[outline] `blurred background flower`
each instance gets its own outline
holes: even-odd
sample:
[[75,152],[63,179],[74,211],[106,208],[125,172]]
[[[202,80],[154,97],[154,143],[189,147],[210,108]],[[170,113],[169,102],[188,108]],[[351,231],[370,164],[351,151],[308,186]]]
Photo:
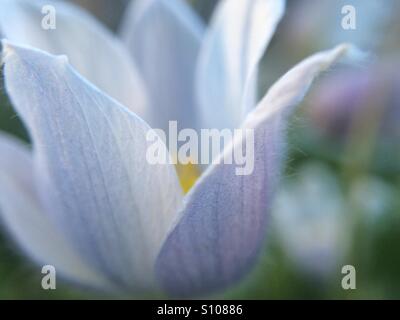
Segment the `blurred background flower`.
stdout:
[[[259,83],[261,93],[291,66],[316,50],[325,49],[339,42],[350,41],[369,53],[371,60],[350,70],[336,68],[325,74],[306,99],[300,112],[294,116],[289,133],[290,140],[289,163],[277,197],[265,255],[255,271],[242,284],[222,298],[400,298],[400,253],[397,248],[400,243],[400,147],[400,79],[398,73],[400,66],[399,20],[400,2],[392,0],[288,0],[287,13],[279,27],[264,60]],[[5,234],[0,232],[0,294],[0,298],[88,298],[91,294],[60,286],[55,291],[47,292],[40,288],[40,269],[26,264],[16,254]],[[118,29],[120,18],[130,0],[70,0],[88,9],[114,30]],[[26,132],[0,89],[0,129],[27,139]],[[344,291],[341,287],[341,267],[346,264],[354,265],[357,272],[357,289]],[[357,30],[344,30],[341,26],[343,5],[352,5],[356,8]],[[189,0],[206,22],[218,0]]]
[[351,235],[347,227],[349,216],[348,209],[338,181],[333,172],[323,164],[310,162],[297,169],[295,176],[283,183],[277,195],[273,212],[273,220],[279,241],[288,257],[297,267],[299,271],[306,273],[310,277],[321,280],[339,272],[347,252]]
[[312,98],[311,105],[306,111],[314,126],[333,139],[341,140],[343,142],[347,141],[352,133],[352,129],[356,129],[357,122],[363,120],[370,119],[369,127],[375,123],[376,134],[383,138],[397,137],[400,130],[395,124],[396,114],[400,112],[400,102],[396,96],[400,87],[395,65],[378,65],[365,70],[348,70],[336,73],[318,84],[318,89]]
[[400,150],[398,142],[400,138],[400,98],[399,94],[400,84],[400,79],[397,72],[400,60],[393,58],[376,59],[376,61],[365,66],[344,70],[336,70],[319,81],[305,103],[303,110],[304,119],[302,123],[303,129],[296,142],[300,143],[299,147],[305,151],[342,166],[345,174],[354,176],[370,172],[383,176],[391,180],[396,180],[399,174]]

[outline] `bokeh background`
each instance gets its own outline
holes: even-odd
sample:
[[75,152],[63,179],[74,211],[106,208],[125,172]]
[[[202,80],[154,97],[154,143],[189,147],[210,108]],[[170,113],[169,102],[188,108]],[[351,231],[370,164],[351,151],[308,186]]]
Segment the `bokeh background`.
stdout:
[[[332,299],[387,299],[400,298],[400,63],[400,20],[400,3],[396,0],[288,0],[287,12],[263,60],[259,86],[261,94],[289,68],[313,52],[329,48],[340,42],[353,42],[368,54],[368,59],[356,65],[335,67],[320,78],[307,96],[300,109],[292,118],[288,133],[289,141],[288,160],[270,220],[265,251],[253,272],[237,286],[216,298],[267,299],[289,298]],[[71,286],[61,281],[57,282],[57,291],[42,291],[40,268],[28,262],[9,238],[4,229],[0,229],[0,299],[66,299],[109,298],[104,295]],[[113,30],[117,29],[128,0],[72,0],[90,11]],[[28,141],[28,136],[11,106],[0,82],[0,129],[14,134]],[[341,7],[352,4],[356,9],[357,30],[344,30],[341,26]],[[356,290],[342,290],[343,265],[353,265],[356,270]],[[213,0],[190,0],[191,4],[207,22],[217,2]]]

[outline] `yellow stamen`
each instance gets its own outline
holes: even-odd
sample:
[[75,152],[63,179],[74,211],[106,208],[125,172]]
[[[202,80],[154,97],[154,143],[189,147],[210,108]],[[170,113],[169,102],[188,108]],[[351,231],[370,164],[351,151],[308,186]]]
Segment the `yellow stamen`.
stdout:
[[200,171],[198,165],[194,164],[190,162],[189,164],[182,164],[178,162],[178,164],[176,164],[176,167],[181,186],[184,192],[187,193],[195,183],[200,176]]

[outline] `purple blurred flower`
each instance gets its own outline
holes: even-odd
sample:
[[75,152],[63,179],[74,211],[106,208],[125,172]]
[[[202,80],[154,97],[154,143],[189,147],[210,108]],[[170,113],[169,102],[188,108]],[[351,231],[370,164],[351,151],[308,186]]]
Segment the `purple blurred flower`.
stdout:
[[331,75],[320,81],[310,98],[310,105],[306,111],[315,127],[319,129],[322,133],[332,139],[345,143],[357,130],[373,131],[375,137],[380,141],[397,141],[400,137],[400,78],[398,71],[400,66],[399,62],[385,62],[372,65],[366,69],[345,70]]

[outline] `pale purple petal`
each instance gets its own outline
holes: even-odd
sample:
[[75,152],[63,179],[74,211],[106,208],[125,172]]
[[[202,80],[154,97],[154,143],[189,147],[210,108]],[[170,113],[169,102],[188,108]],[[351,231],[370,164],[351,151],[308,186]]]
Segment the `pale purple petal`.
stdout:
[[57,272],[72,281],[102,289],[110,289],[104,279],[86,264],[82,258],[72,248],[55,225],[45,213],[34,187],[33,165],[31,151],[24,144],[8,135],[0,132],[0,219],[2,226],[19,245],[25,253],[42,266],[51,265],[55,267]]
[[[244,275],[255,262],[263,243],[271,201],[283,161],[285,142],[284,132],[288,117],[293,109],[301,100],[315,77],[348,51],[349,47],[342,45],[330,51],[319,53],[305,60],[291,70],[275,84],[254,111],[249,114],[242,127],[246,129],[254,129],[254,171],[249,175],[237,176],[237,165],[219,164],[210,166],[204,175],[187,196],[181,220],[169,235],[161,251],[157,261],[157,273],[161,282],[168,291],[176,295],[183,296],[205,293],[226,287]],[[238,139],[225,152],[224,156],[246,142]]]
[[236,128],[240,125],[247,110],[243,106],[244,101],[249,102],[251,110],[256,105],[257,74],[258,64],[268,45],[284,12],[285,1],[281,0],[225,0],[220,2],[212,19],[210,28],[207,33],[200,54],[196,81],[197,93],[203,128]]
[[[1,0],[0,5],[0,34],[14,43],[31,46],[56,55],[67,55],[71,64],[77,71],[102,90],[129,108],[143,118],[146,118],[146,96],[144,84],[138,74],[131,58],[120,40],[88,13],[78,7],[64,1],[57,1],[37,0],[33,1],[25,0]],[[42,27],[42,21],[50,23],[45,17],[52,12],[45,9],[54,7],[55,19],[55,29],[48,29]]]
[[35,173],[40,177],[37,186],[48,213],[56,220],[68,239],[91,264],[106,274],[115,283],[131,290],[147,289],[153,285],[153,270],[154,260],[181,203],[181,191],[175,170],[172,165],[151,165],[147,162],[146,153],[150,143],[146,138],[149,128],[146,123],[85,80],[69,66],[65,57],[55,57],[41,51],[4,43],[4,69],[6,90],[14,106],[29,130],[34,146]]
[[183,0],[136,0],[129,6],[121,28],[121,36],[128,47],[137,64],[149,92],[152,116],[148,121],[153,128],[159,128],[168,131],[168,121],[177,121],[180,128],[197,128],[196,121],[194,91],[194,77],[197,58],[204,27],[200,19]]

